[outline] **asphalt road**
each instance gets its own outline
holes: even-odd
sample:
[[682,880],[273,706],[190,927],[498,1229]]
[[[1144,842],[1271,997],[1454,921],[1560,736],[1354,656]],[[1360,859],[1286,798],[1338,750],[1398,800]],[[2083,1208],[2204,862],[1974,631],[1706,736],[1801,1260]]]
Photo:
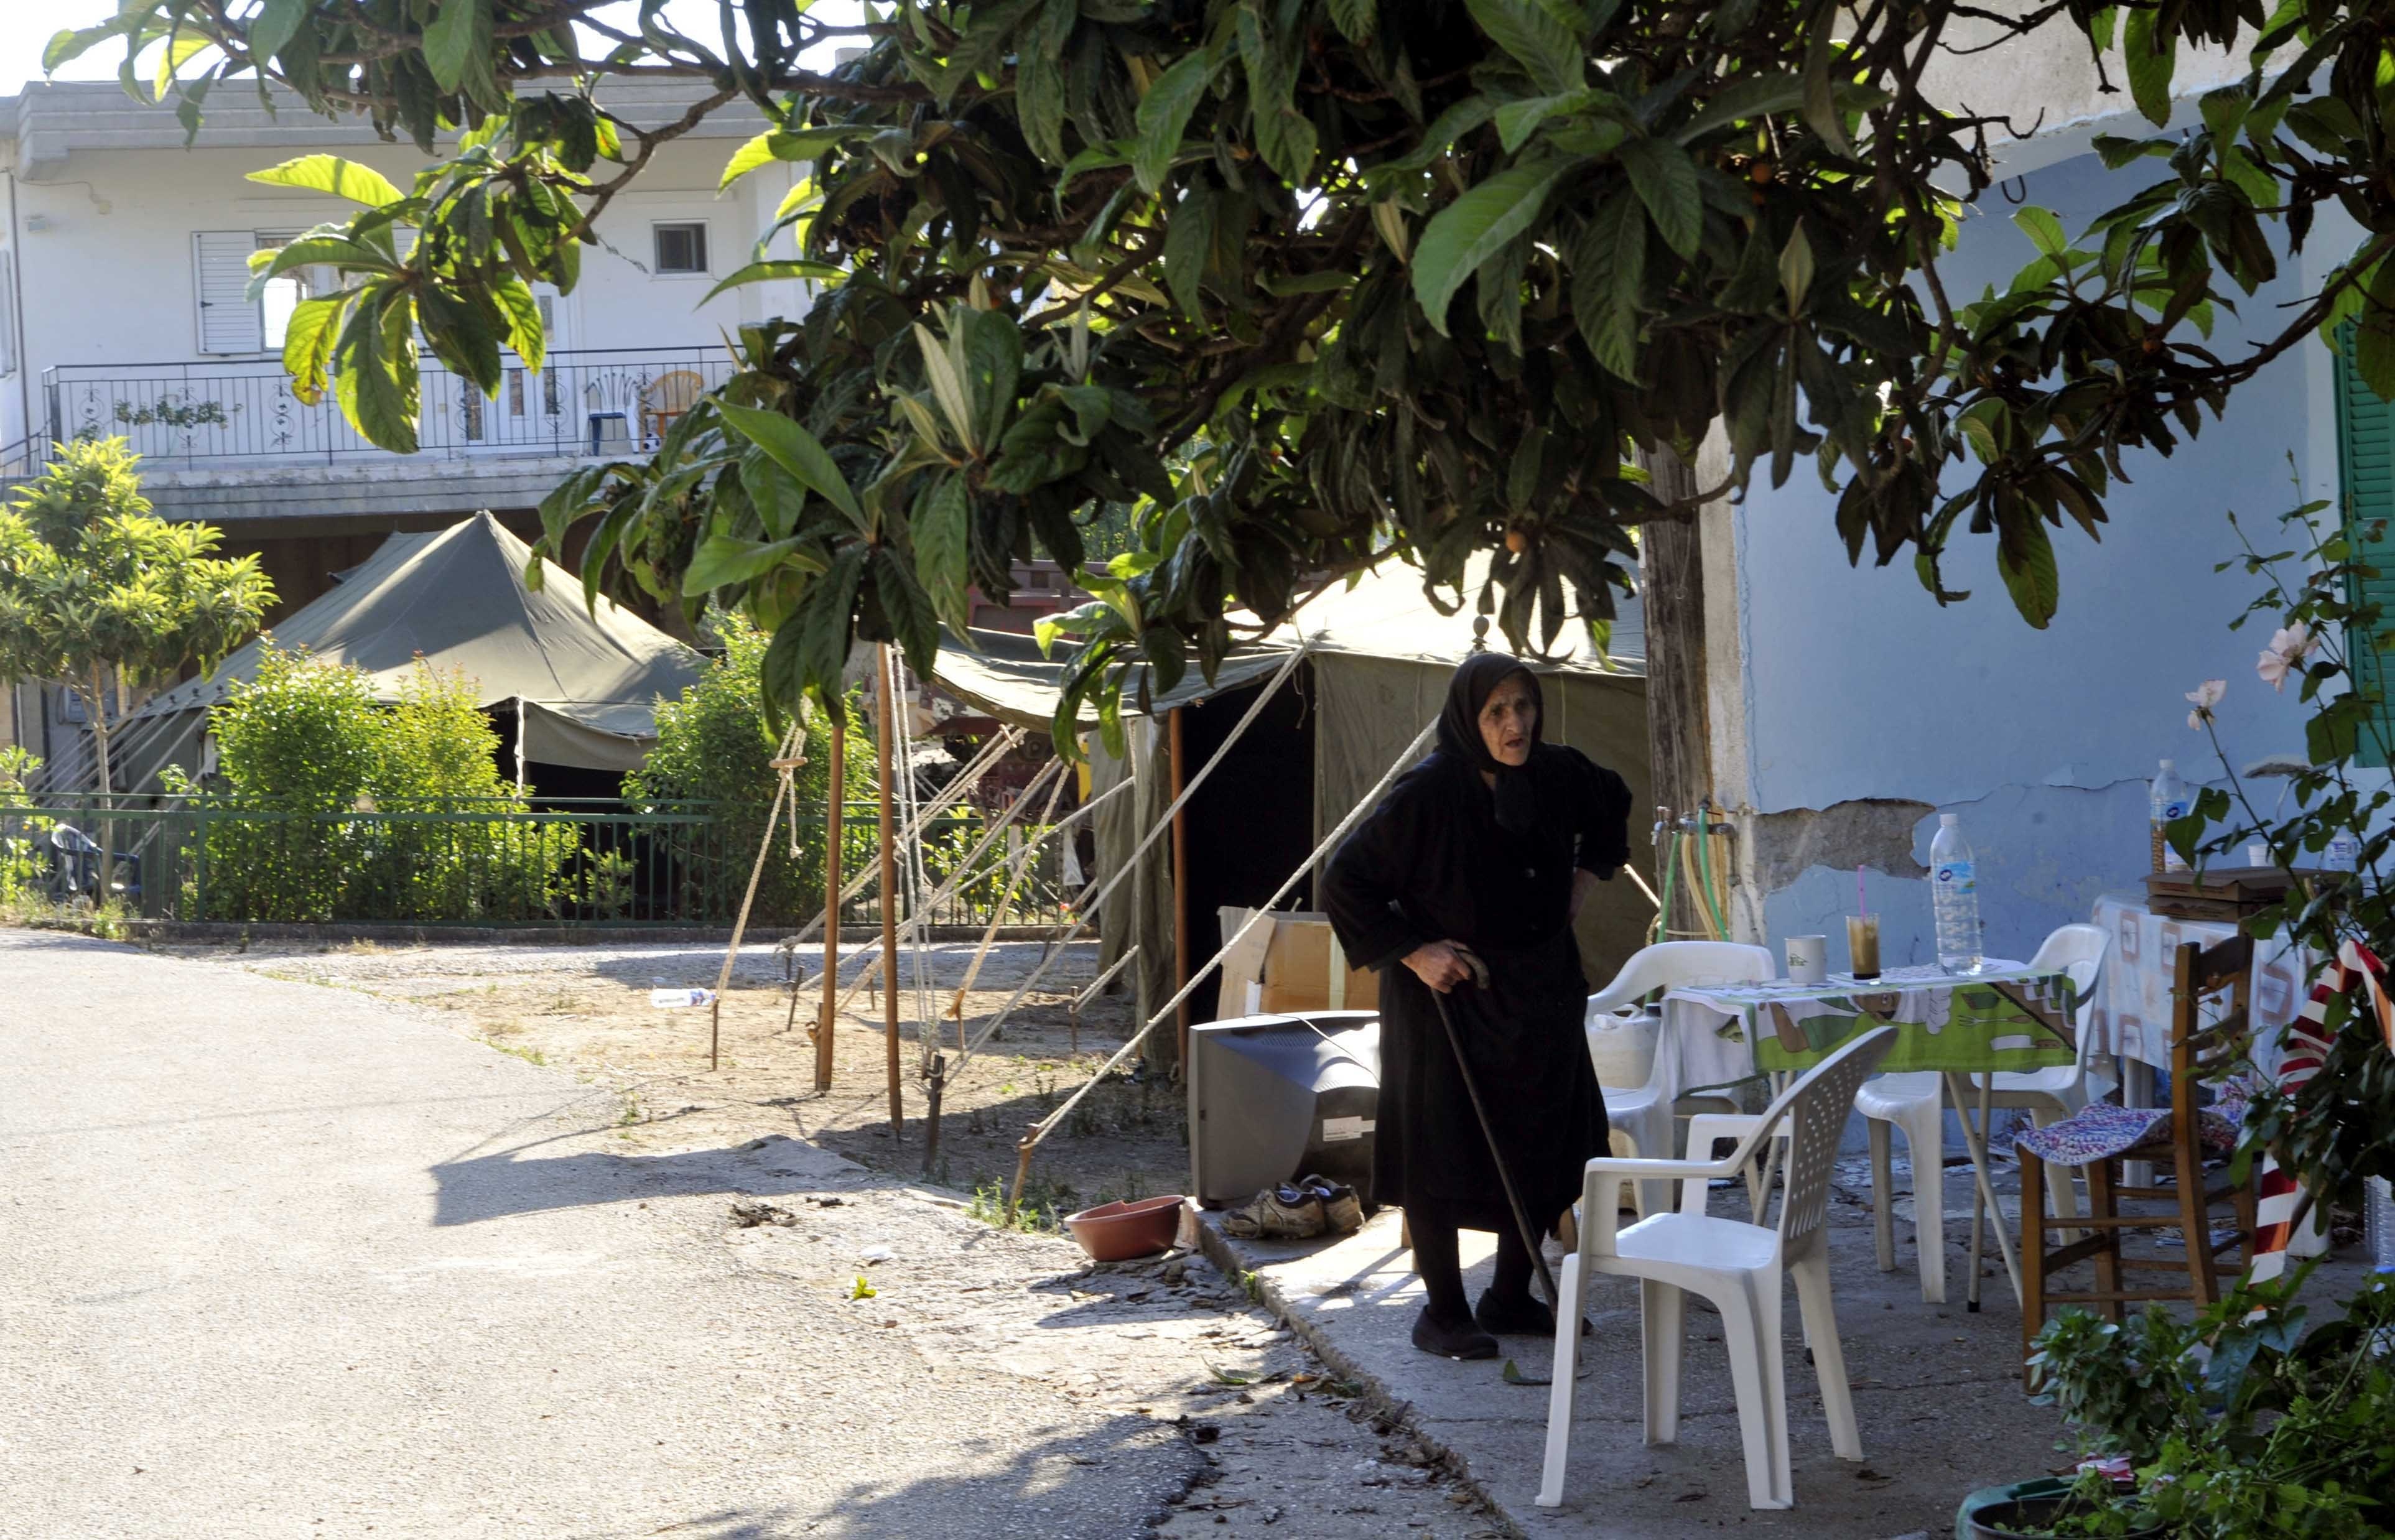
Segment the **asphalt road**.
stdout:
[[902,1351],[872,1309],[744,1264],[725,1235],[726,1193],[874,1192],[874,1179],[801,1143],[637,1157],[610,1151],[614,1099],[569,1074],[491,1051],[399,1004],[75,938],[0,930],[0,1536],[826,1535],[1105,1537],[1134,1534],[1192,1478],[1202,1457],[1160,1425],[1015,1375]]

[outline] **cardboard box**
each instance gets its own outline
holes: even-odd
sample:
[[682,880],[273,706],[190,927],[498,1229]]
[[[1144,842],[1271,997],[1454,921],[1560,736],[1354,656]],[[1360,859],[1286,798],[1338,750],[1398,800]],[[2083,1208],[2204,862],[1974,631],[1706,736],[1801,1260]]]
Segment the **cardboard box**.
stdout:
[[[1377,973],[1350,967],[1325,915],[1309,912],[1275,912],[1252,928],[1224,960],[1216,1020],[1264,1014],[1293,1014],[1329,1009],[1377,1009]],[[1224,941],[1237,937],[1254,911],[1226,905],[1219,911]]]

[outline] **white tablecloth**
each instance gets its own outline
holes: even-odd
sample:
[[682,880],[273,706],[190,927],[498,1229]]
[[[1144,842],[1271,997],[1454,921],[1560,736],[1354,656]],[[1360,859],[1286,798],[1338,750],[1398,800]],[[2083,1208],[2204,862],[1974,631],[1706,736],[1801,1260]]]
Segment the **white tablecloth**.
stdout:
[[1756,1075],[1754,1057],[1740,1020],[1695,1003],[1667,996],[1662,1006],[1663,1020],[1656,1052],[1675,1056],[1677,1074],[1672,1083],[1680,1096],[1703,1088],[1726,1086]]
[[[2096,1049],[2165,1069],[2170,1064],[2172,959],[2177,946],[2192,941],[2208,946],[2236,934],[2233,922],[2171,918],[2151,913],[2141,891],[2105,893],[2096,904],[2092,920],[2114,940],[2091,1018]],[[2298,1012],[2305,996],[2305,956],[2278,937],[2257,943],[2251,1005],[2257,1064],[2266,1073],[2275,1073],[2281,1033]]]

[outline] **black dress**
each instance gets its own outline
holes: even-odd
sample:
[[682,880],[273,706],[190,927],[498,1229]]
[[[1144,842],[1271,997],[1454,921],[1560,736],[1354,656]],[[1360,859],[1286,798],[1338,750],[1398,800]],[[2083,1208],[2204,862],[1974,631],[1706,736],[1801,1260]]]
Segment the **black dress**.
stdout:
[[1588,988],[1568,917],[1575,868],[1608,876],[1626,862],[1629,791],[1621,778],[1568,746],[1537,744],[1525,769],[1537,791],[1537,824],[1517,835],[1499,826],[1490,791],[1462,756],[1441,749],[1403,777],[1333,857],[1323,881],[1324,906],[1349,957],[1379,969],[1383,1073],[1375,1141],[1373,1200],[1403,1206],[1445,1205],[1466,1229],[1511,1230],[1504,1195],[1438,1015],[1436,996],[1401,960],[1422,943],[1448,939],[1468,944],[1489,967],[1489,987],[1459,982],[1446,997],[1500,1144],[1532,1221],[1542,1226],[1579,1198],[1585,1161],[1607,1151],[1608,1121],[1582,1029]]

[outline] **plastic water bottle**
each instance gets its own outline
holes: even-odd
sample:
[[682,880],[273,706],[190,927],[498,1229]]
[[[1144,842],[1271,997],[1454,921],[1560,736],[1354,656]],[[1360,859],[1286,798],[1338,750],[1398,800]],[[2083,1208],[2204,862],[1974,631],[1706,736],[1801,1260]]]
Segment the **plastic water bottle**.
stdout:
[[650,991],[649,1001],[654,1008],[680,1008],[706,1007],[715,1000],[714,991],[704,988],[656,988]]
[[1938,963],[1950,975],[1978,972],[1981,960],[1979,923],[1973,853],[1959,826],[1958,814],[1939,814],[1939,828],[1931,846],[1930,863]]
[[2334,836],[2325,849],[2325,863],[2329,870],[2344,872],[2358,871],[2361,853],[2361,841],[2353,832],[2345,829]]
[[2187,784],[2177,775],[2173,759],[2161,759],[2158,773],[2150,785],[2150,811],[2151,844],[2151,871],[2158,872],[2189,870],[2187,862],[2168,843],[2165,830],[2168,823],[2188,814],[2191,801]]

